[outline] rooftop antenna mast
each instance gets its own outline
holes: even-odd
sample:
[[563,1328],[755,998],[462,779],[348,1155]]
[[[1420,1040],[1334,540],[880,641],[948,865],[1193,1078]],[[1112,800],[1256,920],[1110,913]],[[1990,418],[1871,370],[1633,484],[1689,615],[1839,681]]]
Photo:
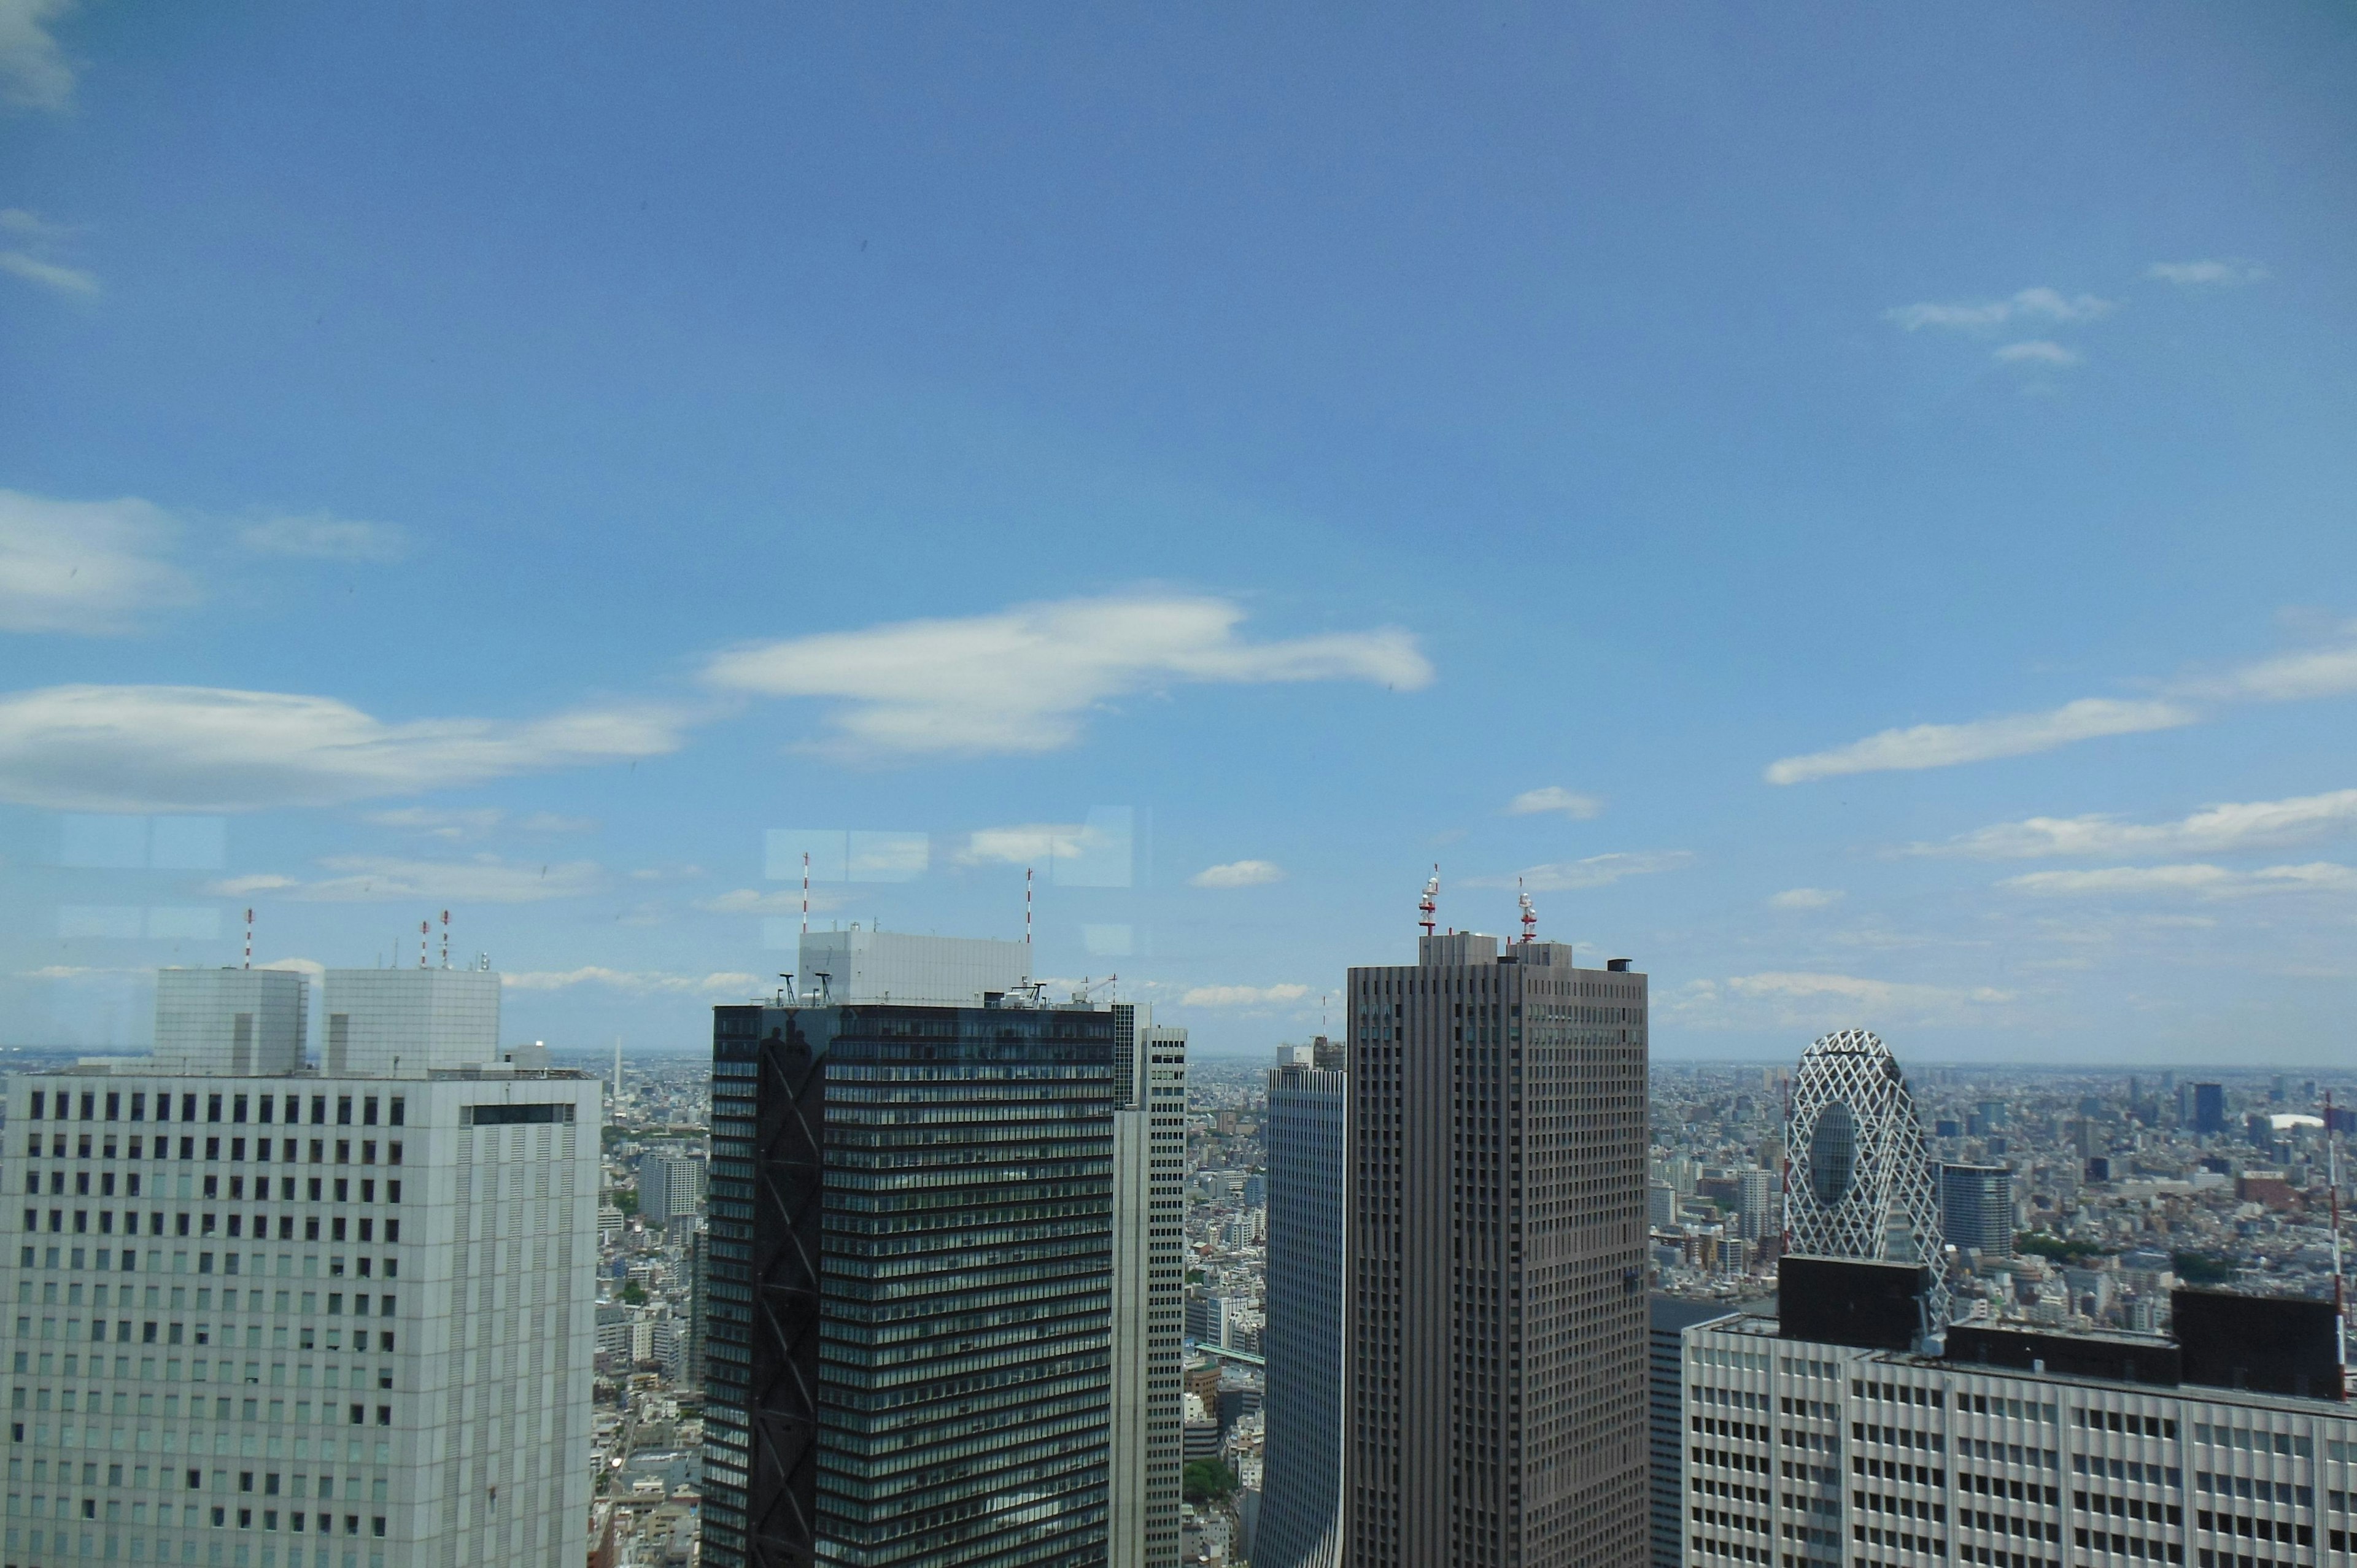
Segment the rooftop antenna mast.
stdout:
[[1026,866],[1025,900],[1025,940],[1028,975],[1033,940],[1034,878],[1033,867]]
[[1520,919],[1523,928],[1522,943],[1529,944],[1534,941],[1534,935],[1537,919],[1534,905],[1526,891],[1523,891],[1523,879],[1518,876],[1517,882]]
[[250,908],[244,911],[245,928],[243,966],[246,970],[252,970],[254,911]]
[[1418,906],[1420,916],[1419,923],[1426,939],[1434,934],[1437,922],[1437,900],[1440,886],[1437,863],[1434,863],[1432,875],[1425,886]]
[[810,898],[811,858],[810,854],[807,850],[802,853],[802,934],[806,937],[810,928]]
[[428,968],[428,950],[431,929],[431,921],[422,920],[420,928],[420,955],[418,967],[422,970]]
[[447,971],[449,967],[449,931],[450,915],[447,909],[441,911],[440,919],[442,929],[440,959],[440,966]]

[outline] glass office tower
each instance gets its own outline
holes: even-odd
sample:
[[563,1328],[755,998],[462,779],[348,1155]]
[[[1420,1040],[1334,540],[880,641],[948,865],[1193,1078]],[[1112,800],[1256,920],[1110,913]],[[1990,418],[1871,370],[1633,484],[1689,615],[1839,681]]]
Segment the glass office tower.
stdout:
[[994,993],[974,1005],[801,1002],[716,1008],[707,1329],[706,1563],[722,1565],[935,1563],[1069,1568],[1106,1563],[1113,1402],[1114,1131],[1128,1024],[1107,1007],[1016,1005],[1024,993]]

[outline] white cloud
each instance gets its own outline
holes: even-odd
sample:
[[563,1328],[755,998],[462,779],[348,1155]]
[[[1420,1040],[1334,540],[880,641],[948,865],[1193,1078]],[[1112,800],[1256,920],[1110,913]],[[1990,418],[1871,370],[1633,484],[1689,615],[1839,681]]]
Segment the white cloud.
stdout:
[[2197,703],[2295,701],[2357,694],[2357,622],[2326,626],[2321,645],[2254,661],[2219,674],[2179,679],[2162,685],[2164,697],[2147,700],[2083,699],[2045,713],[2010,715],[1960,725],[1930,725],[1891,729],[1833,750],[1779,760],[1765,770],[1768,782],[1788,784],[1862,772],[1942,767],[2037,752],[2091,738],[2172,728],[2201,722],[2211,715]]
[[256,553],[304,558],[380,563],[399,560],[406,552],[408,542],[404,531],[391,525],[339,519],[322,513],[279,517],[247,524],[237,530],[240,545]]
[[20,250],[0,251],[0,269],[27,281],[61,292],[88,297],[100,293],[99,280],[87,271],[43,260]]
[[[748,888],[726,891],[708,899],[697,901],[694,907],[704,911],[722,914],[774,915],[798,914],[802,907],[802,895],[799,888],[766,892]],[[843,908],[844,896],[814,888],[810,895],[809,908],[816,913]]]
[[516,774],[666,754],[681,745],[683,714],[650,706],[583,709],[534,720],[432,719],[391,725],[329,697],[196,687],[77,685],[0,694],[0,800],[57,810],[110,811],[219,811],[324,805],[473,784]]
[[1807,910],[1831,908],[1842,901],[1846,895],[1844,890],[1810,887],[1803,886],[1785,890],[1773,895],[1768,901],[1772,908],[1790,910]]
[[1987,1021],[1989,1009],[2013,1000],[2012,993],[1986,987],[1955,987],[1882,981],[1834,973],[1801,972],[1769,972],[1718,980],[1695,980],[1666,994],[1660,1008],[1663,1020],[1687,1028],[1779,1028],[1814,1031],[1846,1026],[1863,1026],[1879,1030]]
[[2088,897],[2190,896],[2216,899],[2280,892],[2357,893],[2357,867],[2322,862],[2238,871],[2201,863],[2032,873],[2006,879],[1999,886],[2041,896]]
[[1519,793],[1507,806],[1508,814],[1522,815],[1558,812],[1576,820],[1590,820],[1598,816],[1604,809],[1604,802],[1598,797],[1570,791],[1557,786],[1548,786]]
[[2026,318],[2069,322],[2096,319],[2115,308],[2115,303],[2084,294],[2068,297],[2047,286],[2023,289],[2007,299],[1969,303],[1921,303],[1889,309],[1884,317],[1910,332],[1927,327],[1969,329],[1986,328]]
[[2174,822],[2138,824],[2104,813],[2068,818],[2038,817],[1981,828],[1942,844],[1915,844],[1914,853],[1993,858],[2149,856],[2248,852],[2309,842],[2357,830],[2357,789],[2277,800],[2210,805]]
[[1262,987],[1243,985],[1221,985],[1197,986],[1185,991],[1179,998],[1181,1005],[1218,1008],[1239,1007],[1264,1007],[1277,1004],[1297,1002],[1310,994],[1307,985],[1286,983]]
[[50,222],[25,208],[0,209],[0,232],[22,237],[36,242],[47,242],[63,238],[70,232],[66,227]]
[[215,880],[205,885],[205,891],[215,896],[236,897],[259,893],[276,892],[300,886],[298,879],[280,874],[251,874],[238,876]]
[[2250,261],[2228,259],[2151,263],[2144,275],[2148,279],[2183,285],[2238,285],[2259,282],[2269,276],[2268,269]]
[[519,823],[524,832],[538,833],[565,833],[595,832],[601,824],[597,819],[583,817],[571,817],[549,811],[540,811],[528,815]]
[[1042,824],[1006,826],[978,830],[970,834],[964,846],[953,857],[958,865],[1044,865],[1056,859],[1075,859],[1085,855],[1104,835],[1082,824]]
[[317,865],[332,875],[312,880],[276,875],[245,876],[210,885],[207,890],[223,896],[268,891],[286,898],[315,902],[379,902],[420,899],[449,903],[514,904],[577,897],[601,890],[607,882],[602,869],[593,862],[518,863],[483,854],[463,861],[425,861],[371,855],[346,855],[323,858]]
[[316,982],[325,977],[326,966],[317,961],[300,957],[288,957],[271,961],[255,965],[256,969],[300,972]]
[[2154,731],[2192,724],[2201,716],[2196,710],[2175,702],[2078,699],[2049,712],[2009,715],[1956,725],[1926,725],[1887,730],[1844,746],[1776,761],[1764,771],[1768,783],[1785,785],[1865,772],[1928,768],[2035,753],[2094,737]]
[[2060,368],[2073,367],[2083,363],[2083,355],[2050,340],[2037,339],[2011,343],[1994,351],[1993,358],[2003,363],[2030,363]]
[[1207,888],[1234,888],[1267,885],[1284,880],[1286,873],[1274,863],[1265,860],[1249,859],[1209,866],[1189,878],[1190,886]]
[[1466,879],[1469,886],[1513,886],[1518,882],[1531,891],[1544,892],[1600,887],[1631,875],[1657,874],[1683,869],[1695,859],[1691,851],[1611,853],[1566,863],[1552,863],[1527,867],[1511,877],[1479,877]]
[[545,992],[592,986],[638,995],[678,995],[737,998],[759,993],[780,983],[756,974],[738,972],[716,972],[701,975],[651,972],[629,972],[597,966],[586,966],[568,971],[501,972],[501,986],[521,991]]
[[376,825],[419,832],[430,837],[454,842],[482,836],[496,828],[504,818],[504,812],[495,808],[456,809],[441,810],[414,807],[364,814],[363,820]]
[[833,749],[849,755],[1039,753],[1071,745],[1080,736],[1084,716],[1123,695],[1181,682],[1253,683],[1339,680],[1378,682],[1412,689],[1428,684],[1434,673],[1411,636],[1396,628],[1252,644],[1235,635],[1243,611],[1219,598],[1140,596],[1068,600],[965,618],[907,622],[737,647],[714,658],[705,678],[721,690],[760,695],[834,699]]
[[2357,623],[2334,628],[2334,640],[2326,645],[2260,660],[2216,677],[2181,682],[2178,689],[2187,695],[2269,702],[2310,700],[2357,693]]
[[194,583],[164,558],[177,539],[177,524],[158,508],[135,498],[90,502],[59,501],[0,489],[0,631],[107,634],[133,631],[152,613],[193,603],[198,596]]
[[21,108],[61,110],[70,102],[75,77],[48,26],[70,9],[72,0],[0,0],[0,102]]

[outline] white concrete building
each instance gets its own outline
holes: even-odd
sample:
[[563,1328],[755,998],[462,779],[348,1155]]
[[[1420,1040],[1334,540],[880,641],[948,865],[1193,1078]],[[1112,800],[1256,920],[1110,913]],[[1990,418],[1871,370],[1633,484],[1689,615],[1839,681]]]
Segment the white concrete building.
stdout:
[[1029,981],[1030,949],[1024,942],[932,936],[854,928],[847,930],[804,933],[800,939],[796,988],[806,993],[823,989],[827,999],[836,1004],[894,1003],[915,1004],[982,1005],[986,993],[1013,993]]
[[91,1065],[10,1080],[0,1208],[0,1296],[10,1370],[5,1561],[27,1568],[106,1559],[263,1568],[457,1568],[521,1563],[574,1568],[586,1552],[600,1086],[575,1073],[519,1073],[498,1063],[496,975],[429,970],[330,972],[323,1004],[346,1070],[319,1073],[283,1054],[285,975],[199,984],[167,972],[159,988],[159,1060]]
[[1182,1475],[1186,1457],[1183,1397],[1186,1031],[1153,1026],[1149,1008],[1124,1004],[1131,1046],[1128,1079],[1115,1119],[1114,1348],[1114,1375],[1109,1510],[1112,1561],[1169,1568],[1179,1561]]
[[1684,1330],[1684,1563],[1694,1568],[1744,1563],[1782,1568],[2276,1568],[2357,1563],[2350,1537],[2357,1518],[2357,1408],[2340,1401],[2158,1380],[2177,1358],[2168,1341],[2051,1335],[2039,1347],[2064,1356],[2083,1345],[2089,1363],[2108,1358],[2131,1377],[2077,1375],[1781,1338],[1775,1317],[1730,1316]]

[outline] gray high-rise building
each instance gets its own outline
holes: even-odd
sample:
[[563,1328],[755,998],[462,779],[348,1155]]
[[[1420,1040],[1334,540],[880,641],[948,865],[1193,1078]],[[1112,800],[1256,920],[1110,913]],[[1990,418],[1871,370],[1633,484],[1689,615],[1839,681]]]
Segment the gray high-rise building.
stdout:
[[1576,969],[1568,945],[1454,933],[1423,937],[1416,965],[1352,969],[1351,1039],[1350,1413],[1345,1526],[1352,1568],[1637,1568],[1648,1554],[1646,1325],[1647,981],[1617,959],[1602,970]]
[[704,1157],[680,1155],[650,1155],[641,1160],[638,1168],[637,1189],[640,1214],[648,1226],[660,1227],[672,1221],[694,1216],[702,1209],[706,1197],[707,1168]]
[[1341,1528],[1346,1257],[1348,1171],[1345,1165],[1347,1072],[1311,1065],[1286,1065],[1270,1071],[1264,1136],[1268,1167],[1266,1316],[1262,1343],[1266,1370],[1264,1480],[1253,1554],[1254,1568],[1334,1568],[1340,1560]]
[[2013,1172],[2007,1166],[1946,1164],[1940,1166],[1940,1215],[1942,1234],[1948,1244],[1989,1258],[2012,1256],[2014,1249]]
[[[1117,1260],[1135,1238],[1117,1216],[1116,1121],[1133,1083],[1133,1017],[1105,1006],[1035,1004],[1028,990],[965,992],[998,965],[987,951],[967,962],[928,938],[927,966],[899,963],[888,1004],[855,983],[715,1012],[704,1557],[715,1568],[813,1563],[1082,1568],[1139,1560],[1108,1545],[1118,1414],[1144,1368],[1115,1369]],[[878,942],[866,955],[879,972],[896,968]],[[922,966],[944,977],[928,996]]]

